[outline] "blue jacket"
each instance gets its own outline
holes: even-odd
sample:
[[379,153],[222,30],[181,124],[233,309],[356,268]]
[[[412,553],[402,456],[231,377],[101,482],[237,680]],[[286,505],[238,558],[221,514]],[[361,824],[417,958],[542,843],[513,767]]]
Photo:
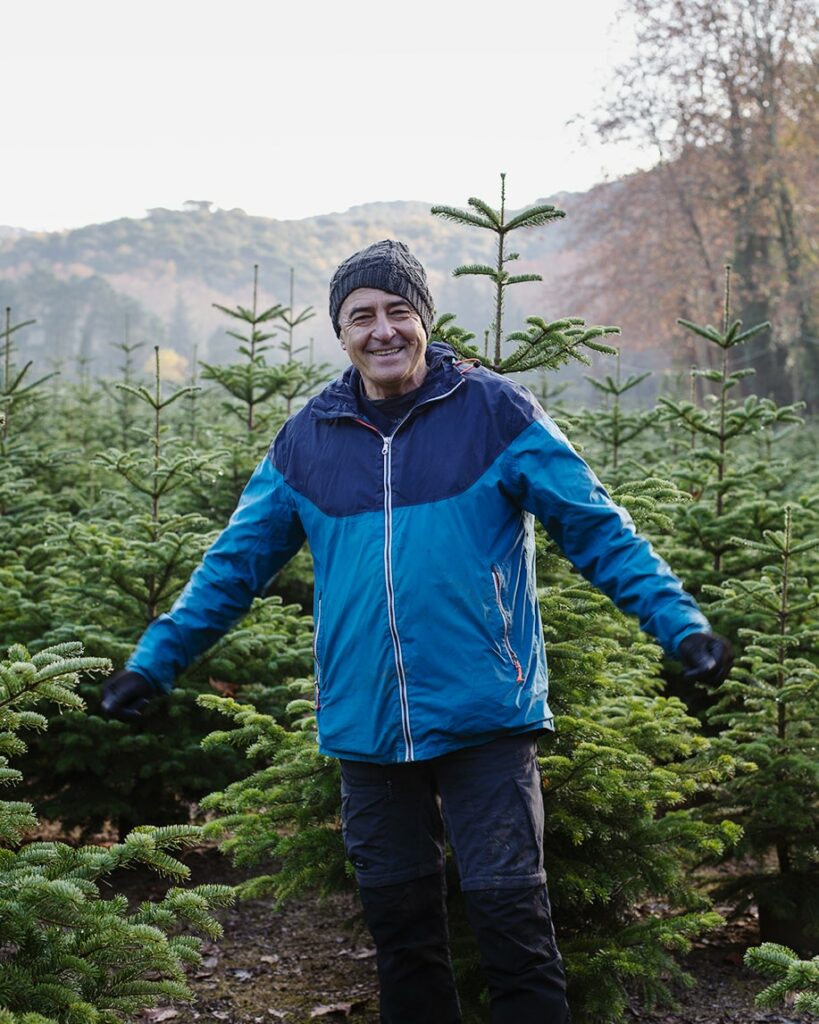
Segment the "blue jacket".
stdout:
[[128,665],[166,691],[184,668],[230,628],[307,538],[315,567],[315,675],[319,746],[327,755],[385,763],[427,759],[507,733],[551,728],[546,663],[535,577],[534,517],[538,518],[574,565],[672,654],[686,634],[707,630],[709,624],[668,566],[636,532],[628,514],[613,503],[598,480],[526,388],[481,367],[456,362],[449,347],[436,343],[427,348],[428,373],[411,410],[388,438],[365,418],[358,400],[360,376],[353,366],[286,422],[250,480],[226,529],[212,545],[169,614],[160,616],[146,631]]

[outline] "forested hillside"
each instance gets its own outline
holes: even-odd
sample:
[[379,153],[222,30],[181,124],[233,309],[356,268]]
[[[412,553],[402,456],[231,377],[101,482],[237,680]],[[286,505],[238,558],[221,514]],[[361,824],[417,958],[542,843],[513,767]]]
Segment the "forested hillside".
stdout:
[[[219,361],[227,356],[230,347],[212,303],[227,305],[247,301],[254,263],[259,265],[260,301],[289,303],[290,267],[295,271],[295,304],[315,306],[320,315],[311,326],[316,358],[338,362],[337,346],[326,312],[328,282],[337,264],[354,250],[382,237],[402,237],[426,264],[440,311],[457,311],[462,322],[477,332],[485,329],[491,312],[471,286],[451,280],[450,267],[479,257],[480,247],[466,243],[450,225],[430,219],[429,204],[417,202],[375,203],[334,214],[294,221],[277,221],[190,202],[181,210],[152,209],[143,219],[125,219],[62,233],[9,236],[0,242],[0,293],[3,303],[38,319],[28,341],[32,352],[71,361],[78,355],[93,359],[99,373],[114,368],[113,342],[122,342],[126,317],[132,338],[168,346],[190,359],[193,343],[198,342],[199,357]],[[565,250],[574,246],[572,227],[562,224],[558,230],[530,238],[520,263],[545,267],[550,281],[563,269]],[[568,209],[583,203],[584,196],[562,196],[559,202]],[[558,296],[551,293],[548,302],[557,302]]]

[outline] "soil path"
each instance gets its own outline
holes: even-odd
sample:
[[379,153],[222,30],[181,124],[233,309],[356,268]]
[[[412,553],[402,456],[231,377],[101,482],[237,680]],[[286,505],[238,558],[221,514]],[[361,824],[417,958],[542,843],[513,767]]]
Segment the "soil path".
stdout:
[[[342,893],[323,900],[307,896],[276,909],[270,900],[247,901],[219,914],[225,931],[220,941],[205,945],[203,964],[189,974],[189,983],[196,996],[193,1004],[175,1003],[142,1012],[145,1024],[208,1024],[215,1021],[230,1024],[304,1024],[345,1021],[351,1024],[378,1024],[377,981],[372,943],[360,919],[355,895]],[[633,1002],[628,1017],[643,1024],[808,1024],[808,1018],[788,1011],[764,1012],[755,1008],[752,1001],[763,983],[742,966],[743,951],[758,941],[753,915],[736,918],[698,944],[684,960],[684,967],[696,980],[695,988],[679,995],[679,1008],[653,1012]],[[194,881],[235,883],[240,877],[215,850],[200,850],[187,857]],[[135,899],[160,897],[166,886],[154,876],[131,875],[116,882]]]

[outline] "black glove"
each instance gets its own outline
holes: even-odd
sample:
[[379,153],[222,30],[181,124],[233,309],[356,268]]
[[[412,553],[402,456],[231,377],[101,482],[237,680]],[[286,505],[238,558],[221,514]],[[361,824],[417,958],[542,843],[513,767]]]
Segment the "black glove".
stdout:
[[124,670],[116,673],[108,678],[103,685],[102,711],[108,717],[112,717],[127,722],[134,722],[139,720],[151,697],[156,696],[156,689],[141,675],[135,671]]
[[684,638],[679,645],[677,655],[684,668],[683,676],[686,680],[697,681],[715,685],[721,683],[729,674],[734,658],[732,646],[728,640],[714,633],[694,633]]

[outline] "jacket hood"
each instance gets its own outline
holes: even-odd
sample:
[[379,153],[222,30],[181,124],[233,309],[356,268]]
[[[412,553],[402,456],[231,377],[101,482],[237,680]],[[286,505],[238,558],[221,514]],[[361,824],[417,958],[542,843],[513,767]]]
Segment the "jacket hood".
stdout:
[[[330,382],[310,403],[312,415],[324,419],[342,416],[361,417],[363,413],[358,400],[361,384],[361,374],[355,366],[349,365],[341,376]],[[432,342],[427,345],[425,356],[428,372],[419,390],[418,401],[423,402],[452,390],[463,378],[455,365],[456,355],[451,346],[442,342]]]

